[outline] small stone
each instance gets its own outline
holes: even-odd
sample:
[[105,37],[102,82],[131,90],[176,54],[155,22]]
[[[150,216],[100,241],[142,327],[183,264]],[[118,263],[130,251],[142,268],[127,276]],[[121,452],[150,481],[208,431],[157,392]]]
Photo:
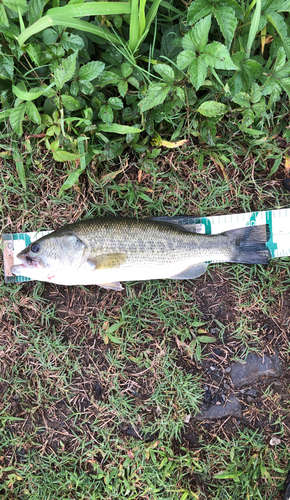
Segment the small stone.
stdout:
[[195,419],[201,421],[207,419],[215,419],[222,418],[226,416],[233,415],[241,418],[242,416],[241,404],[232,392],[227,401],[225,405],[219,404],[212,404],[208,409],[204,409],[195,416]]
[[280,444],[281,442],[282,441],[278,438],[274,436],[274,437],[271,438],[270,443],[271,446],[275,446]]
[[245,391],[247,395],[254,396],[258,395],[257,394],[257,390],[255,388],[251,388],[249,389],[246,391]]
[[95,384],[94,390],[97,396],[100,397],[102,393],[102,386],[101,388],[100,384],[96,383]]
[[210,370],[214,371],[215,369],[215,367],[211,366],[210,365]]
[[191,418],[191,414],[187,415],[186,415],[183,420],[184,423],[189,423]]
[[272,356],[265,354],[262,358],[256,354],[250,353],[247,357],[244,363],[239,362],[235,362],[231,369],[231,377],[234,387],[242,387],[251,384],[260,378],[269,376],[276,377],[280,374],[282,369],[279,357],[277,352]]
[[232,368],[233,367],[227,367],[225,370],[226,373],[230,373]]
[[282,184],[284,188],[285,189],[289,191],[290,191],[290,178],[285,178],[282,183]]
[[246,396],[248,397],[246,399],[248,403],[250,403],[254,401],[254,398],[250,396]]

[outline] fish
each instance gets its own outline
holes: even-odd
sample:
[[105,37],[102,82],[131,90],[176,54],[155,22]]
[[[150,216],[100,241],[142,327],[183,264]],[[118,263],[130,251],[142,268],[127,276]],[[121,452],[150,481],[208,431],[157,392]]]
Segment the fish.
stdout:
[[14,275],[26,276],[31,279],[63,285],[98,285],[107,289],[122,290],[123,288],[120,282],[159,279],[194,279],[204,274],[210,261],[252,264],[267,264],[271,256],[266,243],[270,236],[268,225],[248,226],[214,235],[196,234],[175,223],[145,219],[140,220],[123,217],[101,217],[79,221],[63,226],[33,242],[18,254],[21,264],[12,266],[11,270]]

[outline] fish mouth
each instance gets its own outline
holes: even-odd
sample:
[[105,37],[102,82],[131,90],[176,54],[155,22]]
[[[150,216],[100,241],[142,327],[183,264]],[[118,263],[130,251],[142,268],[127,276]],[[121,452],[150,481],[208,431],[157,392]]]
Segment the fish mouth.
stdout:
[[26,255],[21,252],[17,256],[18,259],[22,261],[22,263],[11,266],[11,270],[10,268],[11,273],[17,276],[26,275],[25,271],[29,269],[34,269],[39,266],[38,265],[37,261],[32,259],[30,256]]
[[23,271],[28,268],[22,264],[18,265],[15,265],[11,266],[10,272],[14,275],[19,276],[23,275]]
[[[38,262],[32,258],[28,255],[24,254],[25,253],[20,252],[17,256],[18,259],[22,261],[21,267],[22,266],[26,268],[33,268],[38,266]],[[15,267],[17,266],[13,266],[11,267]]]

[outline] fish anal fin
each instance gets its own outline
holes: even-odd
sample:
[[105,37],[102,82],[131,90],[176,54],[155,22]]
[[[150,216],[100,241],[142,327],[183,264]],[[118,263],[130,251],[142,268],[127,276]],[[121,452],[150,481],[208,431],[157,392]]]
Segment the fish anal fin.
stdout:
[[173,276],[170,276],[171,279],[193,279],[198,277],[205,273],[207,269],[208,264],[206,263],[197,263],[199,264],[194,264],[188,267],[182,271],[178,274]]
[[101,254],[93,257],[89,257],[87,260],[88,264],[89,263],[93,270],[102,269],[109,269],[116,268],[122,265],[125,261],[127,257],[125,253],[120,253],[114,252],[116,253]]
[[121,282],[113,282],[109,283],[97,283],[99,284],[97,285],[106,289],[117,290],[119,291],[124,289],[120,283]]

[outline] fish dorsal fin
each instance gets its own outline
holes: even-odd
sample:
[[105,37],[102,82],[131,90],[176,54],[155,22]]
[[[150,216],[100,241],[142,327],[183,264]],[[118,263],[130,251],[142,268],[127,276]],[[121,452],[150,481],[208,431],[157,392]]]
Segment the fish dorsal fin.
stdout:
[[193,279],[198,277],[205,273],[207,269],[208,264],[206,263],[200,263],[189,266],[178,274],[173,276],[170,276],[171,279]]
[[102,287],[106,289],[117,290],[123,290],[123,288],[120,282],[112,282],[110,283],[98,283],[98,286]]
[[92,257],[88,257],[87,261],[92,268],[93,270],[102,269],[108,269],[117,268],[122,265],[125,261],[127,257],[125,253],[110,253],[106,254],[102,254]]

